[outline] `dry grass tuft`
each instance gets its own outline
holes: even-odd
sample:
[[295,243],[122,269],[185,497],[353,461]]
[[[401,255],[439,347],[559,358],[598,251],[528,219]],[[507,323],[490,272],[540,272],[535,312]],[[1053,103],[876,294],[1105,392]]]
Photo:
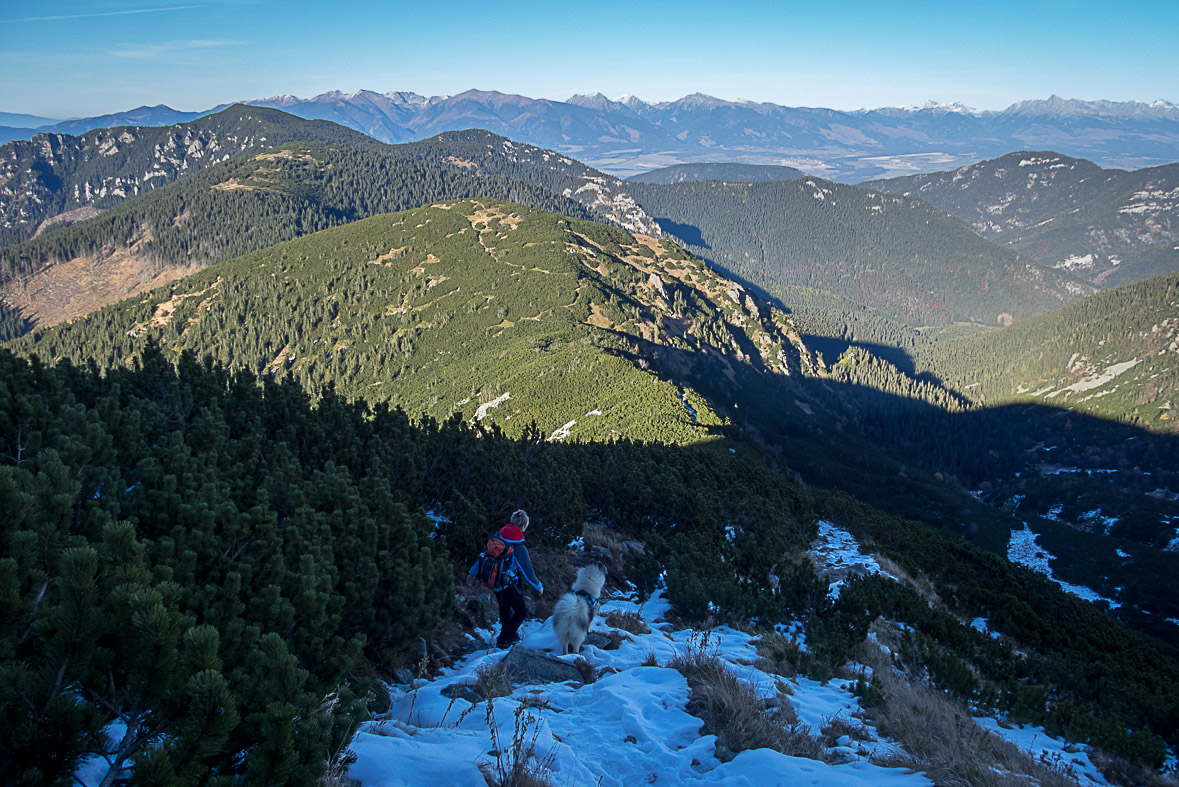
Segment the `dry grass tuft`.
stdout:
[[508,696],[514,691],[511,672],[502,660],[493,664],[482,665],[475,670],[476,680],[474,685],[479,694],[486,699]]
[[583,543],[586,551],[590,552],[595,546],[612,556],[618,552],[620,540],[614,532],[604,527],[587,523],[583,526],[582,535]]
[[574,664],[582,675],[583,683],[588,684],[594,683],[597,679],[599,674],[597,668],[586,658],[583,655],[575,660]]
[[319,787],[360,787],[361,783],[347,776],[350,767],[357,760],[357,755],[350,750],[340,753],[328,761],[326,771],[319,781]]
[[827,720],[821,730],[821,740],[825,748],[835,746],[837,741],[843,736],[847,736],[853,741],[876,742],[875,738],[867,727],[859,720],[851,720],[836,716]]
[[1179,775],[1172,773],[1166,775],[1160,774],[1144,766],[1130,762],[1123,758],[1094,752],[1089,756],[1099,770],[1111,783],[1128,787],[1179,787]]
[[542,689],[533,689],[528,692],[521,702],[522,707],[561,712],[560,710],[551,704]]
[[902,568],[897,563],[886,556],[877,553],[872,556],[883,571],[895,577],[903,584],[909,585],[932,609],[944,609],[945,605],[936,591],[934,584],[924,575],[920,574],[915,578]]
[[755,666],[763,671],[789,678],[806,673],[813,663],[813,658],[801,650],[798,645],[788,638],[774,631],[763,635],[756,643],[756,648],[760,657]]
[[539,732],[539,719],[522,705],[515,711],[513,735],[510,742],[501,741],[498,727],[494,719],[493,704],[489,701],[487,713],[488,724],[491,734],[492,749],[490,753],[496,760],[478,765],[489,787],[554,787],[548,776],[553,762],[553,754],[543,758],[537,758],[535,747]]
[[1008,742],[977,724],[964,704],[922,683],[911,683],[895,673],[882,657],[877,659],[875,674],[883,693],[883,703],[872,710],[872,718],[880,732],[897,740],[905,750],[879,759],[879,764],[921,770],[940,787],[1024,787],[1032,783],[1047,787],[1076,787],[1077,781],[1069,775],[1066,765],[1041,763]]
[[625,583],[626,575],[632,552],[615,531],[601,525],[587,522],[583,527],[581,536],[583,552],[582,560],[601,563],[607,570],[608,582],[613,586],[621,586]]
[[609,641],[604,650],[615,650],[619,649],[622,643],[631,639],[629,635],[623,632],[615,630],[610,630],[604,634]]
[[649,651],[640,666],[652,667],[656,667],[660,666],[658,660],[656,653],[653,651]]
[[650,630],[641,614],[635,611],[621,612],[612,610],[605,613],[602,619],[610,627],[623,630],[633,634],[649,634]]
[[774,698],[763,699],[754,687],[734,674],[715,653],[707,650],[707,636],[675,657],[666,665],[681,672],[687,680],[692,692],[687,710],[702,719],[706,730],[717,735],[716,751],[719,759],[726,761],[745,749],[770,748],[788,755],[820,760],[822,753],[821,746],[804,725],[800,725],[786,695],[780,691]]

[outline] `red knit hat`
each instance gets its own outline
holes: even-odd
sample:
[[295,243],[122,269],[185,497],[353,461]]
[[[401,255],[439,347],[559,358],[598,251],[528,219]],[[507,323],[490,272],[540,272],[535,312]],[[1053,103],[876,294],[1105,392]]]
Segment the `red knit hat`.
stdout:
[[501,528],[500,534],[505,540],[518,541],[523,541],[525,537],[523,532],[515,525],[510,524]]

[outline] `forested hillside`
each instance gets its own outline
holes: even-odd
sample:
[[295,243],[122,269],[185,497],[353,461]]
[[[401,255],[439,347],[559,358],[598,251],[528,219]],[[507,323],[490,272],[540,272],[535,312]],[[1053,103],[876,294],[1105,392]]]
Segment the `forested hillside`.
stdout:
[[[581,204],[541,187],[493,175],[483,176],[412,160],[380,149],[346,147],[313,142],[297,143],[214,166],[150,194],[134,198],[94,219],[46,235],[16,247],[0,250],[0,276],[8,301],[17,305],[39,325],[77,316],[125,296],[114,286],[115,298],[93,303],[94,288],[81,288],[78,307],[70,310],[67,298],[46,285],[64,275],[69,279],[101,275],[106,267],[117,277],[119,264],[131,259],[153,276],[172,268],[198,268],[323,229],[377,214],[416,207],[438,199],[483,196],[516,200],[532,206],[581,217],[590,215]],[[51,267],[64,263],[70,267],[56,271]]]
[[37,331],[13,345],[22,352],[116,367],[153,339],[173,354],[187,348],[253,374],[292,372],[314,394],[332,386],[340,395],[399,403],[412,412],[444,419],[455,413],[518,433],[533,420],[547,433],[563,430],[583,438],[609,439],[611,435],[676,442],[698,440],[722,423],[698,397],[682,401],[679,389],[638,366],[669,366],[685,378],[697,364],[717,372],[735,363],[796,378],[811,361],[785,316],[706,268],[673,243],[491,200],[464,200],[366,220],[245,256],[49,331]]
[[[623,438],[692,443],[729,435],[734,451],[759,453],[815,485],[841,488],[888,510],[959,533],[996,552],[1005,551],[1013,521],[1009,513],[974,502],[963,488],[1018,495],[1037,459],[1035,444],[1052,441],[1059,461],[1078,462],[1094,450],[1140,472],[1098,492],[1104,515],[1122,518],[1116,536],[1161,549],[1172,502],[1150,499],[1143,505],[1141,483],[1161,483],[1174,448],[1165,438],[1077,421],[1068,440],[1059,437],[1053,410],[975,412],[965,396],[887,355],[823,348],[821,365],[786,315],[663,240],[502,203],[480,200],[446,202],[336,228],[233,260],[51,330],[38,330],[11,345],[20,352],[117,367],[135,356],[148,340],[159,341],[169,355],[187,348],[254,375],[291,374],[316,396],[330,388],[345,397],[392,402],[441,420],[455,414],[517,435],[535,421],[541,434],[554,440]],[[1117,597],[1131,616],[1140,608],[1179,618],[1150,578],[1128,565],[1107,566],[1104,558],[1115,546],[1101,533],[1078,543],[1057,567],[1066,577]],[[1048,509],[1072,478],[1053,475],[1035,495]]]
[[1111,287],[1179,270],[1179,163],[1139,170],[1103,169],[1089,161],[1046,151],[1021,152],[950,171],[867,182],[862,187],[920,198],[967,221],[989,239],[1007,245],[1046,266],[1064,270],[1100,286]]
[[[586,524],[645,545],[629,574],[644,593],[665,582],[669,597],[684,620],[804,621],[807,655],[785,651],[816,678],[832,677],[880,616],[904,624],[903,659],[936,687],[982,708],[1004,711],[1157,768],[1179,729],[1179,670],[1171,656],[1035,574],[926,527],[887,516],[838,494],[805,491],[754,460],[704,446],[687,449],[625,441],[558,444],[527,428],[516,441],[465,426],[462,420],[412,422],[401,413],[323,393],[314,406],[299,387],[244,373],[231,375],[182,355],[175,370],[150,346],[133,364],[99,373],[62,362],[50,368],[0,351],[0,501],[3,505],[0,614],[0,716],[7,732],[0,756],[5,781],[67,780],[82,756],[102,752],[119,764],[134,761],[136,778],[163,782],[240,779],[269,783],[316,784],[362,719],[381,708],[365,691],[398,664],[416,664],[416,636],[428,637],[432,663],[447,635],[433,623],[461,615],[448,588],[493,526],[521,505],[530,511],[539,555],[581,533]],[[840,523],[896,561],[901,582],[877,577],[852,581],[832,600],[805,555],[820,515]],[[963,622],[986,617],[989,635]],[[880,691],[865,675],[862,692]],[[545,580],[561,582],[556,565]]]
[[685,242],[693,252],[781,299],[784,287],[797,286],[828,291],[910,325],[937,325],[960,321],[996,326],[1059,306],[1094,291],[1067,274],[1043,268],[1013,252],[986,241],[960,221],[919,200],[873,193],[815,178],[774,183],[739,184],[708,182],[668,185],[631,184],[636,199],[671,234]]
[[237,104],[214,115],[166,127],[122,127],[99,129],[76,137],[65,134],[39,134],[27,141],[15,141],[0,147],[0,246],[19,243],[57,223],[79,221],[136,195],[157,189],[179,178],[229,158],[299,140],[317,140],[362,147],[379,144],[364,135],[332,123],[305,120],[274,110]]
[[480,129],[447,132],[423,141],[410,143],[392,148],[402,155],[442,166],[456,167],[468,172],[501,176],[542,187],[584,204],[593,217],[632,232],[658,235],[660,231],[655,221],[636,204],[625,183],[618,178],[593,169],[580,162],[549,150],[516,142]]
[[1017,401],[1036,401],[1172,432],[1176,431],[1179,384],[1179,274],[1169,274],[1094,295],[1061,309],[1038,315],[1004,330],[920,349],[919,364],[937,374],[952,387],[974,400],[991,405]]

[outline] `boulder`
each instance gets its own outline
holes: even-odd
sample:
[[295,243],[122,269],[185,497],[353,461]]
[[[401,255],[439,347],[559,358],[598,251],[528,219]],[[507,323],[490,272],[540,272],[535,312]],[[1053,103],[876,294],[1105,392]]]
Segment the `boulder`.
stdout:
[[629,552],[640,555],[645,555],[646,551],[645,547],[641,542],[630,540],[626,541],[623,541],[618,544],[618,548],[622,551]]
[[476,705],[484,699],[472,684],[459,683],[446,686],[440,692],[443,696],[454,699],[462,699]]
[[617,649],[617,645],[613,643],[611,639],[602,633],[595,631],[589,631],[584,644],[593,646],[604,650]]
[[403,668],[398,668],[393,671],[393,675],[397,684],[411,684],[413,680],[413,676],[409,669]]
[[583,682],[582,673],[575,665],[553,656],[530,648],[515,646],[509,652],[502,662],[509,672],[514,683],[521,684],[555,683],[571,681]]

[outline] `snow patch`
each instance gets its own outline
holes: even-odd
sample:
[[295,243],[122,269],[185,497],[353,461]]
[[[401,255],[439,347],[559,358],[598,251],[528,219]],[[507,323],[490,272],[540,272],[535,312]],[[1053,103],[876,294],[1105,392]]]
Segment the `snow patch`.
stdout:
[[573,427],[576,423],[575,419],[558,428],[548,437],[548,441],[554,441],[561,442],[569,436]]
[[1008,559],[1012,562],[1017,563],[1045,576],[1052,581],[1057,583],[1066,592],[1090,602],[1105,601],[1110,605],[1111,609],[1121,607],[1120,603],[1102,596],[1088,587],[1072,584],[1054,577],[1049,563],[1054,557],[1035,542],[1039,535],[1031,531],[1026,522],[1022,530],[1012,530],[1008,547]]
[[1085,270],[1093,268],[1095,261],[1093,253],[1083,255],[1072,255],[1062,260],[1053,263],[1051,267],[1068,271]]
[[1046,398],[1051,399],[1062,393],[1071,392],[1079,393],[1099,387],[1110,382],[1143,361],[1136,358],[1131,360],[1109,366],[1098,375],[1087,377],[1078,382],[1051,393],[1047,394]]
[[[605,634],[604,617],[611,612],[638,612],[653,630],[647,634],[626,634],[617,649],[605,650],[586,644],[582,653],[604,674],[595,682],[519,686],[511,695],[476,705],[443,694],[444,689],[474,682],[476,670],[500,661],[502,650],[476,650],[433,681],[390,688],[390,710],[384,716],[362,725],[350,747],[357,757],[347,776],[369,787],[415,784],[486,785],[479,766],[495,765],[494,749],[509,750],[517,722],[528,725],[522,742],[534,746],[534,765],[546,762],[549,780],[554,784],[630,787],[640,784],[765,785],[806,784],[822,787],[915,787],[932,784],[923,774],[879,766],[870,761],[898,747],[869,726],[876,741],[841,741],[838,750],[848,759],[840,765],[785,755],[768,749],[747,750],[725,763],[716,758],[716,736],[703,733],[701,720],[687,712],[691,689],[676,669],[643,665],[650,653],[662,664],[691,649],[708,650],[765,699],[778,697],[778,681],[786,682],[792,694],[785,698],[815,735],[829,719],[857,715],[861,707],[846,681],[815,682],[804,678],[786,679],[757,670],[756,636],[725,627],[714,628],[705,638],[690,630],[671,630],[662,620],[669,606],[658,590],[641,606],[632,595],[603,597],[595,628]],[[558,644],[550,623],[528,620],[520,631],[523,647],[553,652]],[[498,731],[498,746],[492,741],[492,727]],[[793,633],[798,624],[783,629]]]
[[1041,727],[1026,725],[1001,724],[994,718],[984,717],[974,719],[978,725],[1013,744],[1036,760],[1050,767],[1057,766],[1083,785],[1110,785],[1093,763],[1087,746],[1068,742],[1050,735]]
[[511,397],[510,393],[505,393],[489,402],[483,404],[478,407],[472,420],[475,421],[480,421],[488,415],[488,411],[497,407],[504,402],[509,400]]
[[880,574],[896,579],[882,569],[874,557],[861,553],[860,544],[851,533],[826,520],[822,520],[818,522],[819,530],[818,534],[810,546],[809,553],[823,576],[830,580],[828,598],[837,599],[845,583],[853,577]]

